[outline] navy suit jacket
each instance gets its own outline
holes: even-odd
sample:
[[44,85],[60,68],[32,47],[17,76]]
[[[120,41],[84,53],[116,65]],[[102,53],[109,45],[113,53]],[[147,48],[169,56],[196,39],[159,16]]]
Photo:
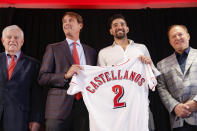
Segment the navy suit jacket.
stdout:
[[[64,41],[52,44],[49,44],[46,49],[45,53],[43,57],[42,64],[40,69],[39,78],[39,84],[50,87],[49,88],[48,95],[47,94],[46,108],[45,117],[48,119],[66,119],[70,113],[71,112],[74,99],[74,96],[69,95],[67,94],[67,90],[69,86],[69,81],[66,82],[64,78],[65,72],[69,71],[68,70],[74,62],[73,63],[73,58],[70,51],[67,41],[66,40]],[[92,48],[84,44],[82,44],[84,51],[87,65],[96,65],[97,57],[96,51]]]
[[[28,116],[25,118],[28,118],[27,121],[41,122],[43,118],[42,117],[42,89],[37,83],[37,78],[39,70],[39,62],[36,60],[23,54],[22,55],[18,61],[16,65],[13,73],[9,81],[8,79],[6,54],[4,53],[0,53],[0,120],[1,120],[3,112],[8,108],[5,108],[11,105],[14,108],[11,110],[9,110],[8,114],[22,113],[24,117],[25,116]],[[12,116],[7,116],[10,117],[14,117]]]

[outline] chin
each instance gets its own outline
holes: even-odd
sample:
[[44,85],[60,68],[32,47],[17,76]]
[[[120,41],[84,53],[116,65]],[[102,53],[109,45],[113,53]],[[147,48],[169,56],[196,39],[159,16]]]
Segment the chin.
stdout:
[[122,39],[126,36],[124,35],[117,35],[116,38],[118,39]]
[[10,48],[9,51],[12,52],[17,52],[18,50],[18,48]]

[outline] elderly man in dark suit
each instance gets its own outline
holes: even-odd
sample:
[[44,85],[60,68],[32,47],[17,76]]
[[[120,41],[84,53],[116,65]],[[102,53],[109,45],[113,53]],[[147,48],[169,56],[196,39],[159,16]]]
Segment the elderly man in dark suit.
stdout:
[[62,18],[63,26],[63,30],[65,34],[66,38],[64,41],[58,42],[53,44],[49,44],[46,49],[43,59],[42,64],[39,75],[39,82],[41,85],[48,86],[49,88],[46,105],[46,110],[45,114],[46,122],[46,131],[89,131],[89,124],[88,113],[82,98],[80,98],[80,93],[75,96],[71,96],[67,94],[67,91],[71,77],[75,74],[81,69],[80,65],[84,65],[86,64],[91,65],[95,65],[97,60],[97,56],[94,49],[86,45],[81,43],[79,39],[80,32],[83,26],[83,21],[82,17],[78,14],[73,12],[66,12]]
[[158,69],[161,73],[158,80],[158,90],[162,101],[170,114],[171,122],[171,128],[175,131],[197,131],[197,50],[189,46],[190,36],[187,29],[184,25],[173,25],[169,27],[168,34],[169,41],[171,45],[174,49],[175,53],[160,61],[157,65]]
[[25,55],[21,52],[21,48],[24,42],[24,35],[22,30],[16,25],[12,25],[5,28],[2,33],[2,42],[6,52],[0,53],[0,126],[1,124],[0,130],[7,131],[28,131],[29,129],[32,131],[39,131],[40,123],[42,119],[42,108],[41,104],[42,100],[42,88],[39,87],[37,83],[37,78],[39,71],[39,62],[33,58]]

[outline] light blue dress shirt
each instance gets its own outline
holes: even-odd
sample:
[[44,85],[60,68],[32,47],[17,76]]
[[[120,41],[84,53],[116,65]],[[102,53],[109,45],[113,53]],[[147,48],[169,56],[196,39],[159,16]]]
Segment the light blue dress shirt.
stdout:
[[[77,47],[78,56],[79,54],[80,65],[86,65],[86,60],[84,51],[82,46],[80,42],[80,40],[75,41],[77,42],[76,49]],[[73,43],[74,41],[68,38],[66,38],[66,39],[68,43],[68,45],[72,55],[73,55]]]
[[[11,58],[8,52],[6,51],[5,50],[7,61],[7,69],[11,61]],[[15,56],[15,62],[18,60],[21,54],[21,50],[19,51],[18,52]]]

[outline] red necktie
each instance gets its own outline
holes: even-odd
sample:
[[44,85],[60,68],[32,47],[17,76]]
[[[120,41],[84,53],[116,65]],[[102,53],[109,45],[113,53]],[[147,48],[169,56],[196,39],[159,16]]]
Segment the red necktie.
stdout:
[[[76,46],[78,44],[75,42],[73,42],[73,54],[74,64],[80,64],[79,57]],[[78,101],[82,96],[80,92],[76,94],[75,97]]]
[[9,63],[8,70],[8,81],[10,79],[14,70],[16,63],[14,57],[16,56],[13,55],[9,57],[11,57],[10,65]]

